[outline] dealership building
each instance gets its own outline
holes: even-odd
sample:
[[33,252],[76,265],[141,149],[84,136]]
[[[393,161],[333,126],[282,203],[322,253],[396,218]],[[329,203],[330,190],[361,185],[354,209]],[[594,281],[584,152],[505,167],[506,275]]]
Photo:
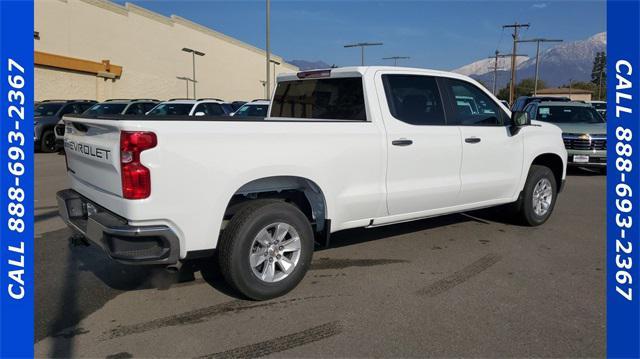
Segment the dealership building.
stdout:
[[[58,99],[154,98],[159,99],[180,98],[193,97],[193,88],[188,79],[192,78],[192,53],[184,52],[185,48],[202,52],[205,56],[195,56],[197,88],[196,96],[229,100],[248,100],[265,97],[266,55],[265,51],[175,15],[167,17],[129,3],[122,5],[103,0],[44,0],[35,2],[34,54],[35,64],[35,100]],[[271,75],[272,87],[276,74],[296,72],[299,68],[285,62],[282,58],[272,54]]]

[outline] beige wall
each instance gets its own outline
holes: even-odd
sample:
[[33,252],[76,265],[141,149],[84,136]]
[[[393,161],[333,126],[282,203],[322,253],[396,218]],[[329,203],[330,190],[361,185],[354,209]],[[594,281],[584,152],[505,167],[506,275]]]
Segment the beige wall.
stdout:
[[571,93],[573,94],[565,93],[558,93],[550,94],[542,93],[538,93],[538,96],[557,97],[567,97],[569,98],[573,101],[591,101],[592,99],[592,95],[590,94],[579,94]]
[[[35,2],[35,31],[39,31],[40,39],[34,41],[35,50],[55,54],[99,62],[104,59],[110,60],[112,64],[123,66],[122,78],[113,80],[100,78],[93,75],[60,70],[53,68],[37,67],[35,73],[35,100],[83,98],[102,100],[109,98],[152,98],[165,99],[186,96],[185,81],[176,79],[176,75],[192,77],[192,59],[190,54],[180,51],[184,47],[192,48],[206,53],[205,57],[196,57],[197,97],[216,97],[228,100],[263,98],[266,94],[260,81],[265,79],[265,53],[261,50],[177,16],[168,18],[131,4],[122,6],[103,0],[40,0]],[[276,65],[276,74],[298,71],[297,67],[286,63],[278,56],[273,57],[283,65]]]

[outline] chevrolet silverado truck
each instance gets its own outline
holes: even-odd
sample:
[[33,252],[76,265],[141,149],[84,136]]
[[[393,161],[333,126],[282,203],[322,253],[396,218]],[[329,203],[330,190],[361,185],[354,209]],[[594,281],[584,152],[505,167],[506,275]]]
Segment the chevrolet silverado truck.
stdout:
[[65,117],[65,143],[67,167],[71,188],[57,193],[60,215],[71,228],[102,248],[113,259],[124,263],[174,266],[190,259],[216,256],[224,278],[243,295],[258,301],[279,296],[293,289],[302,279],[310,266],[315,242],[328,243],[330,233],[356,227],[375,227],[499,205],[504,205],[505,217],[512,213],[525,225],[542,225],[551,214],[565,178],[567,155],[559,128],[551,123],[531,122],[525,112],[512,113],[479,83],[465,76],[441,71],[391,67],[348,67],[279,76],[267,118],[201,117],[157,117],[113,116],[93,118],[87,116]]

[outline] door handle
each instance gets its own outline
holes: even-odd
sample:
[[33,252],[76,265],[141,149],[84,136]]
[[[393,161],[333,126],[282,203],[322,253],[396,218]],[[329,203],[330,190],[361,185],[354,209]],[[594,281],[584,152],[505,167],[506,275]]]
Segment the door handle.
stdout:
[[392,141],[392,145],[397,146],[408,146],[412,144],[413,142],[412,140],[406,139],[397,139],[399,140],[394,140]]
[[473,144],[481,142],[481,138],[473,137],[469,137],[471,138],[466,138],[465,141],[467,143]]

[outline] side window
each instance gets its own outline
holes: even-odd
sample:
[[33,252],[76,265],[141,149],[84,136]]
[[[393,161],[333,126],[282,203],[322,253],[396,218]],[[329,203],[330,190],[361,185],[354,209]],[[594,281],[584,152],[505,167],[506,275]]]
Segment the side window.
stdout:
[[63,107],[59,114],[59,117],[61,117],[65,115],[70,114],[75,112],[74,109],[75,106],[71,104],[70,104]]
[[451,123],[454,124],[472,126],[494,126],[502,124],[502,116],[498,105],[485,93],[473,84],[464,81],[452,79],[447,80],[454,102],[453,106],[454,112]]
[[446,125],[443,107],[439,92],[437,83],[435,77],[414,75],[390,75],[382,75],[387,101],[391,114],[397,119],[403,122],[414,125]]
[[151,103],[146,103],[142,104],[143,109],[143,113],[141,114],[145,114],[155,107],[158,103],[156,102],[149,102]]
[[144,115],[145,111],[142,103],[134,103],[129,106],[126,110],[124,114],[127,115]]
[[213,103],[202,103],[197,106],[195,111],[193,112],[195,113],[200,112],[204,112],[206,115],[211,116],[220,116],[225,114],[224,110],[222,108],[219,104]]
[[83,113],[88,109],[93,106],[93,103],[84,103],[78,106],[80,106],[80,113]]

